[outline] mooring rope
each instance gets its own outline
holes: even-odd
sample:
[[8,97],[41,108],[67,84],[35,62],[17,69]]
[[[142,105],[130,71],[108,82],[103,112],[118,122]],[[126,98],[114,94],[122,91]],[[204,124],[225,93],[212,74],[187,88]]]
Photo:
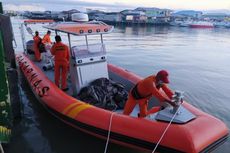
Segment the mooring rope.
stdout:
[[0,145],[0,153],[4,153],[4,152],[1,142]]
[[155,152],[158,146],[162,140],[167,131],[170,126],[172,122],[176,116],[180,108],[181,104],[180,104],[177,110],[170,121],[166,128],[161,136],[154,149],[152,152],[152,153],[156,153]]
[[110,137],[111,130],[112,124],[112,119],[115,113],[116,112],[113,112],[110,117],[109,128],[107,138],[105,147],[104,152],[105,153],[107,153],[107,149]]

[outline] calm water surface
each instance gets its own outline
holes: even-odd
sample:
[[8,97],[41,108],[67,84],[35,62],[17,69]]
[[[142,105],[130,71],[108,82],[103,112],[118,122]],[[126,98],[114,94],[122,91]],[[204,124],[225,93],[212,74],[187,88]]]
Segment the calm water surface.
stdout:
[[[136,73],[137,74],[144,77],[156,72],[161,69],[167,69],[170,73],[170,88],[185,91],[185,100],[201,110],[210,114],[218,118],[224,122],[230,127],[230,106],[229,102],[230,98],[230,29],[219,28],[217,29],[199,29],[168,27],[155,27],[151,26],[147,27],[134,27],[116,26],[113,34],[104,35],[104,41],[107,49],[109,62],[117,65]],[[50,115],[38,102],[33,95],[24,79],[21,77],[21,93],[23,96],[23,120],[15,125],[12,142],[7,152],[12,153],[98,153],[104,152],[105,141],[76,130],[64,124]],[[17,53],[22,51],[21,39],[18,27],[22,19],[12,19],[15,37],[17,42]],[[109,144],[108,153],[115,153],[120,152],[125,153],[141,153],[139,151],[113,144]],[[228,153],[230,149],[230,139],[223,145],[213,152],[217,153]],[[82,38],[74,38],[73,41],[76,45],[83,43]],[[42,35],[47,31],[35,25],[32,29],[41,31]],[[99,38],[93,37],[89,41],[93,43]],[[66,42],[66,37],[63,37],[63,41]],[[27,39],[32,38],[28,34]]]

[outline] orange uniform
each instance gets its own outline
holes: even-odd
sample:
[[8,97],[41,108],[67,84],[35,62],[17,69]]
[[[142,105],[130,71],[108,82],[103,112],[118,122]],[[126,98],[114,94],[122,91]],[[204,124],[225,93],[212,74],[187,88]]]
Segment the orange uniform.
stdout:
[[50,37],[50,36],[51,35],[47,34],[43,37],[42,42],[44,44],[48,44],[46,43],[51,44],[52,43]]
[[62,42],[58,42],[52,46],[51,51],[52,55],[54,55],[55,67],[55,83],[59,88],[60,76],[60,69],[62,69],[62,78],[61,87],[62,89],[66,89],[67,87],[67,77],[69,61],[69,51],[68,46],[62,43]]
[[[158,106],[158,108],[154,108],[149,111],[147,109],[148,104],[148,100],[153,96],[157,98],[160,102],[169,101],[172,97],[173,93],[168,87],[166,84],[164,84],[158,89],[156,86],[156,76],[152,75],[144,79],[137,83],[137,85],[133,88],[129,94],[129,96],[125,106],[123,114],[128,115],[132,112],[136,104],[138,103],[140,108],[140,117],[144,117],[149,114],[160,109]],[[165,93],[168,96],[163,95],[160,91],[161,88]],[[135,93],[134,91],[135,89]]]
[[35,57],[36,61],[40,61],[41,59],[41,54],[39,50],[38,45],[41,40],[42,39],[38,36],[34,36],[33,38],[34,42],[33,47],[34,45],[34,49]]

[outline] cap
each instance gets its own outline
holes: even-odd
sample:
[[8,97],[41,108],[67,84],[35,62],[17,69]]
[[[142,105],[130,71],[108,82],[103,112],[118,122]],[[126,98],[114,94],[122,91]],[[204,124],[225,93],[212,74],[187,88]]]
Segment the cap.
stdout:
[[168,76],[168,72],[166,70],[162,70],[158,72],[156,76],[157,78],[165,83],[169,83]]

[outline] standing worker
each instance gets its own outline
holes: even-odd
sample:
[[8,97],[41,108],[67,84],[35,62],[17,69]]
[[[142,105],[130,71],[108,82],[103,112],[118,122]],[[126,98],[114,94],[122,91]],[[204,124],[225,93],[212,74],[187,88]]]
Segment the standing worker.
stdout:
[[41,54],[39,50],[39,45],[41,42],[41,38],[39,36],[39,32],[37,31],[35,31],[35,36],[33,38],[34,42],[33,47],[34,45],[34,49],[35,57],[36,61],[40,62],[41,60]]
[[68,46],[62,43],[61,41],[61,37],[58,35],[56,35],[55,38],[56,43],[52,46],[51,50],[51,54],[54,55],[55,67],[54,66],[55,76],[55,83],[59,88],[60,80],[60,71],[61,73],[61,88],[63,91],[67,91],[68,90],[67,85],[67,77],[69,61],[69,50]]
[[[172,106],[176,106],[175,105],[171,100],[173,95],[173,92],[167,87],[169,86],[165,85],[169,83],[168,76],[168,72],[164,70],[162,70],[158,72],[156,76],[154,75],[149,76],[146,78],[140,81],[136,84],[134,88],[132,88],[129,94],[127,102],[126,102],[123,114],[128,115],[132,112],[136,104],[139,104],[140,112],[138,115],[140,117],[145,117],[150,114],[160,110],[160,107],[154,107],[148,111],[147,108],[149,99],[153,96],[157,98],[160,102],[166,102],[172,105]],[[163,95],[160,91],[161,88],[165,93],[165,95]]]
[[48,30],[46,34],[46,36],[45,34],[42,40],[42,42],[45,46],[46,53],[45,51],[44,55],[45,57],[45,62],[48,63],[52,61],[50,61],[52,57],[52,56],[50,52],[51,46],[52,48],[52,43],[50,37],[51,33],[52,32]]
[[51,33],[52,32],[48,30],[46,36],[45,34],[42,40],[42,43],[45,44],[50,44],[51,46],[52,43],[50,37]]

